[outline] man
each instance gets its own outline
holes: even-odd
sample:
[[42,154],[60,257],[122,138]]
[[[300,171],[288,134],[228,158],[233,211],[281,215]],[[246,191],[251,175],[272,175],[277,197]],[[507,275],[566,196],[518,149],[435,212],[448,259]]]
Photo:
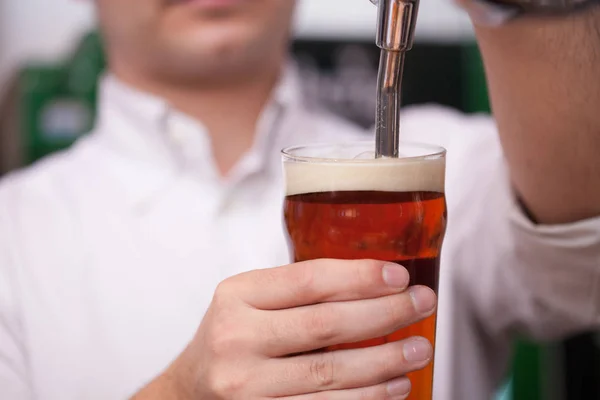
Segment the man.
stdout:
[[[308,111],[302,102],[292,68],[284,65],[294,2],[277,0],[97,0],[98,17],[107,43],[109,73],[103,83],[97,129],[72,149],[4,180],[0,191],[0,394],[7,399],[266,399],[404,399],[411,384],[402,376],[431,362],[432,346],[418,338],[366,349],[326,353],[312,352],[329,344],[378,336],[432,314],[436,299],[430,290],[420,287],[408,288],[405,269],[376,261],[323,260],[281,267],[288,259],[281,223],[282,182],[278,149],[301,142],[353,140],[362,133],[332,116]],[[486,399],[505,372],[510,337],[518,332],[541,338],[557,337],[599,325],[600,239],[600,116],[600,82],[595,78],[600,61],[599,12],[592,9],[578,15],[548,19],[522,18],[496,29],[476,28],[485,61],[496,122],[434,107],[410,109],[402,117],[405,139],[437,143],[448,148],[447,193],[450,220],[443,252],[436,368],[436,399]]]

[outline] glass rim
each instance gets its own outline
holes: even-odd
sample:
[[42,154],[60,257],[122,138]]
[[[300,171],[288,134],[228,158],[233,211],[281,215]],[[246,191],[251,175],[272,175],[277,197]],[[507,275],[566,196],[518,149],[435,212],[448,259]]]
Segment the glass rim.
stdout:
[[[375,140],[358,141],[334,142],[318,142],[295,145],[286,147],[281,150],[281,154],[285,161],[329,163],[371,163],[376,159],[345,158],[343,157],[327,157],[292,154],[296,151],[304,149],[315,149],[348,145],[368,145],[375,149]],[[401,156],[397,158],[383,158],[377,159],[378,163],[384,162],[388,162],[392,163],[400,161],[421,161],[444,158],[447,154],[447,150],[441,146],[412,141],[400,141],[400,147],[419,148],[423,149],[425,154],[413,156]]]

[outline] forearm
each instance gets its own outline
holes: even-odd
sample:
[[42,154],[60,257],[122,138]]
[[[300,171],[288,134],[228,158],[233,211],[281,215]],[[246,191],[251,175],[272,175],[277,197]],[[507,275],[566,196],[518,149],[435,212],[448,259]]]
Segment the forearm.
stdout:
[[550,20],[523,18],[496,29],[477,27],[476,32],[486,68],[492,105],[514,186],[529,210],[539,223],[564,223],[600,215],[600,80],[598,76],[600,69],[600,11],[596,9],[577,16]]

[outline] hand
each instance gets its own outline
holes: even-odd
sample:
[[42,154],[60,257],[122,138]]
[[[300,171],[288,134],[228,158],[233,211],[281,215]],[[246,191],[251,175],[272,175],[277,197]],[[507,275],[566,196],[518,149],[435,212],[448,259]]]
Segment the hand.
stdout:
[[331,345],[354,342],[383,336],[433,314],[436,301],[435,294],[427,287],[413,287],[406,291],[410,277],[403,267],[376,261],[315,260],[272,269],[253,271],[230,278],[221,283],[193,341],[170,370],[171,377],[187,392],[186,398],[207,400],[254,399],[314,400],[403,399],[409,394],[410,382],[403,376],[409,372],[423,368],[431,361],[433,352],[430,343],[423,338],[415,338],[368,348],[327,352],[315,351]]

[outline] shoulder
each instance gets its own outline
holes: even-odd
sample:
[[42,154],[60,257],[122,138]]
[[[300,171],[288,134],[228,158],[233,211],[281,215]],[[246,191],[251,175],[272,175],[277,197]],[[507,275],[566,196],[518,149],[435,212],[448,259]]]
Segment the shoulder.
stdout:
[[91,186],[90,182],[96,180],[92,171],[95,159],[85,138],[70,149],[55,154],[45,158],[28,167],[8,174],[0,180],[0,214],[10,227],[5,226],[0,229],[9,229],[10,236],[23,238],[45,234],[51,236],[53,230],[59,229],[63,231],[67,229],[70,223],[75,220],[74,216],[79,206],[79,200]]
[[14,212],[16,208],[28,206],[31,200],[36,200],[41,203],[60,192],[60,188],[70,175],[69,166],[72,156],[66,152],[50,156],[30,166],[10,173],[0,180],[0,205],[3,208],[11,208]]
[[311,130],[308,132],[302,132],[302,136],[310,137],[310,141],[329,141],[368,140],[373,138],[373,130],[361,126],[348,119],[339,116],[332,112],[325,110],[316,110],[311,107],[303,107],[298,114],[301,120],[296,128]]
[[61,197],[61,193],[65,190],[81,170],[79,163],[79,148],[74,148],[47,157],[28,167],[10,173],[0,180],[0,206],[16,208],[30,206],[36,203],[45,204],[50,200],[57,197]]
[[497,129],[493,118],[486,114],[467,114],[452,108],[431,104],[406,107],[403,112],[401,118],[402,133],[406,140],[426,142],[446,147],[463,147],[468,143],[474,143],[482,141],[493,141],[497,136]]
[[[486,114],[467,114],[449,107],[433,104],[410,106],[403,109],[401,116],[401,140],[439,145],[453,151],[460,151],[469,147],[483,145],[489,148],[499,148],[499,142],[497,138],[497,128],[494,119]],[[365,128],[349,120],[326,111],[315,111],[308,108],[303,110],[305,122],[309,120],[312,127],[320,136],[324,136],[330,139],[353,140],[367,140],[374,139],[375,126]]]

